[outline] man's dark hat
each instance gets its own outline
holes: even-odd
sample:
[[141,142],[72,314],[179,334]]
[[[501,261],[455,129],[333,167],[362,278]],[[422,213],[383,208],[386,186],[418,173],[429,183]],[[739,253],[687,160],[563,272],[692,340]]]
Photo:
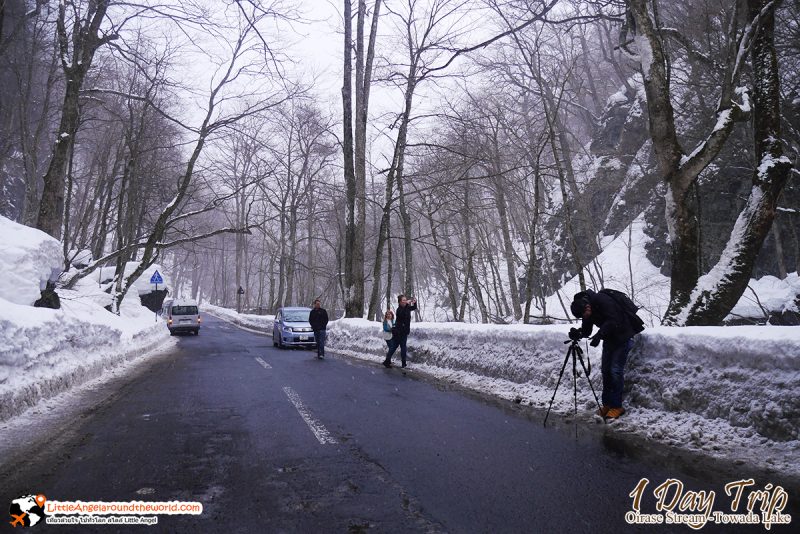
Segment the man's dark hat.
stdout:
[[586,305],[590,304],[588,297],[585,293],[581,292],[581,293],[576,294],[570,308],[573,315],[577,318],[581,318],[584,313]]

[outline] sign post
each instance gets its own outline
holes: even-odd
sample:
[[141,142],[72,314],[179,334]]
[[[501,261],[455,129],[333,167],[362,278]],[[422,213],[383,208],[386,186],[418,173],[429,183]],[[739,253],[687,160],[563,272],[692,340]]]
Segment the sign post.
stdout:
[[237,313],[241,313],[241,297],[244,293],[245,291],[240,285],[237,291]]
[[[150,282],[151,284],[155,284],[155,291],[159,290],[158,289],[158,284],[161,283],[163,284],[163,279],[157,269],[152,276],[151,275]],[[158,317],[158,313],[159,312],[155,311],[155,319],[157,323]]]

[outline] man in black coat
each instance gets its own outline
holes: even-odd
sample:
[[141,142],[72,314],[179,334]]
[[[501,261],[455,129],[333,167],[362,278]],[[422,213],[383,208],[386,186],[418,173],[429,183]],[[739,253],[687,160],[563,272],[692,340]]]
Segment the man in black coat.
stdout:
[[319,299],[314,300],[314,306],[309,315],[309,322],[313,331],[317,347],[318,358],[321,359],[325,357],[325,352],[326,328],[329,320],[327,312],[324,308],[321,307],[321,303]]
[[633,345],[633,337],[635,333],[625,312],[615,300],[605,293],[587,290],[576,294],[571,305],[571,310],[574,316],[582,319],[581,332],[583,337],[590,337],[594,325],[600,329],[591,339],[590,344],[595,348],[603,340],[602,361],[601,367],[603,382],[602,401],[603,405],[599,412],[602,417],[616,418],[626,412],[621,403],[624,385],[624,369],[630,349]]
[[399,346],[401,350],[401,360],[403,369],[407,366],[406,357],[407,359],[407,338],[410,332],[411,312],[417,309],[416,303],[416,299],[412,298],[410,300],[404,295],[398,295],[398,301],[399,305],[396,311],[396,319],[393,331],[392,347],[389,351],[383,365],[388,368],[391,367],[391,358],[395,351]]

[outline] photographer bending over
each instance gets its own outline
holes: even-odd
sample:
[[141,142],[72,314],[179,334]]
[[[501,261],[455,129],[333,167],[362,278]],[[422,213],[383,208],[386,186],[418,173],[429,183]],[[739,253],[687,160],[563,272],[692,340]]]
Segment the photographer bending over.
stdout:
[[625,413],[622,403],[622,398],[624,383],[624,369],[630,349],[633,345],[633,336],[643,330],[643,323],[635,314],[636,307],[625,294],[611,290],[602,290],[596,293],[590,289],[576,294],[571,305],[571,311],[574,316],[582,319],[581,329],[570,329],[570,338],[577,339],[590,337],[594,324],[600,329],[591,339],[590,346],[597,347],[603,341],[601,370],[603,382],[602,401],[603,405],[598,414],[603,417],[615,419]]

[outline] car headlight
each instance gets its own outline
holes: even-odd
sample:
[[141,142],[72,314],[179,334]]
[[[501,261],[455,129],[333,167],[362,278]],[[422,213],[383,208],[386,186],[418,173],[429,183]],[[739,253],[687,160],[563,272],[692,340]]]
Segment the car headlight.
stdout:
[[292,327],[286,326],[284,326],[283,329],[284,331],[289,332],[293,332],[293,331]]

